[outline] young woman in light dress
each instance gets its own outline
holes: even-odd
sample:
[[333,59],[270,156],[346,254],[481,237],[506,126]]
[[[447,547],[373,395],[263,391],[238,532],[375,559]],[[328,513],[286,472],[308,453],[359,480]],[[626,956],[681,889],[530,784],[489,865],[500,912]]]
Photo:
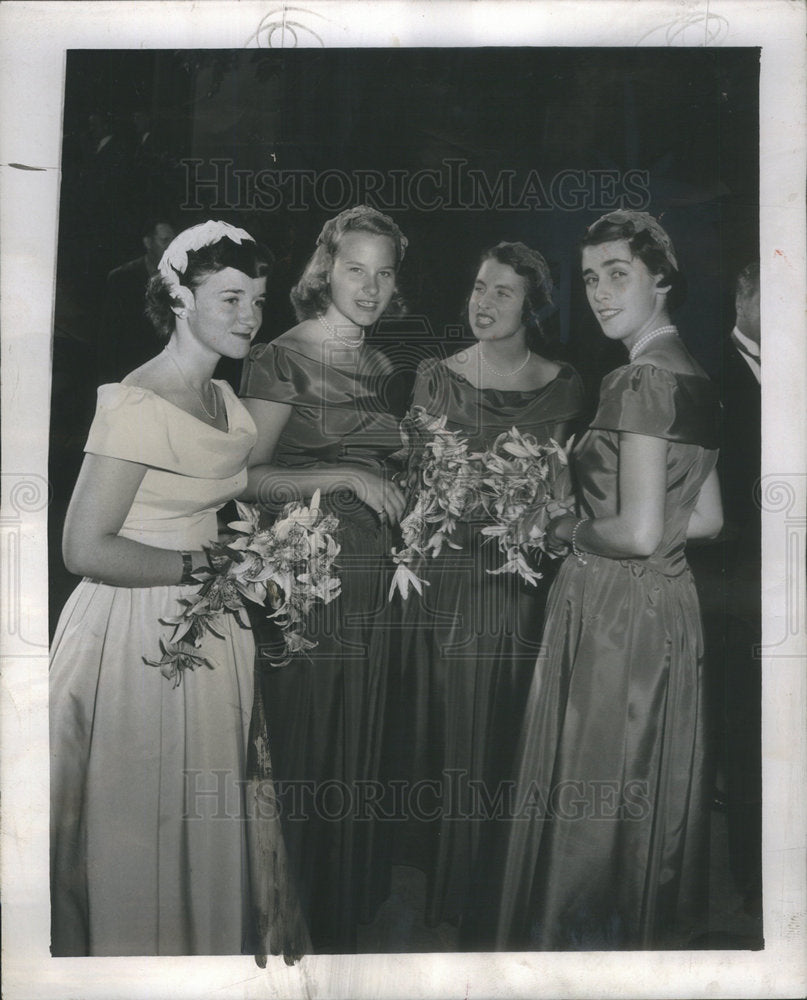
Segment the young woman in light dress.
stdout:
[[[252,418],[226,383],[211,378],[219,358],[244,358],[261,323],[270,256],[243,231],[221,222],[209,222],[181,233],[166,251],[148,293],[149,315],[168,343],[163,351],[117,384],[101,385],[83,465],[66,518],[63,549],[68,570],[84,577],[63,610],[53,642],[50,675],[52,951],[53,955],[194,955],[284,951],[290,958],[306,950],[308,939],[287,874],[278,822],[256,814],[256,823],[270,824],[276,853],[276,878],[269,897],[256,898],[250,886],[250,804],[243,779],[253,695],[254,645],[251,633],[226,615],[194,652],[208,662],[169,680],[155,664],[163,659],[159,641],[172,633],[160,620],[176,615],[200,586],[191,573],[208,564],[202,548],[217,537],[216,510],[245,489],[247,462],[257,434]],[[257,918],[267,912],[275,915],[268,923]]]

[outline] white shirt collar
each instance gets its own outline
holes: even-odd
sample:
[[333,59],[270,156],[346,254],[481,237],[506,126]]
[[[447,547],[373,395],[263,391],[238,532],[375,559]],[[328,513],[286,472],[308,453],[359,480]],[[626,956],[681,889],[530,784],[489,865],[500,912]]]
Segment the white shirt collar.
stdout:
[[760,345],[755,342],[742,332],[739,328],[735,326],[733,332],[736,337],[748,353],[756,358],[760,358]]
[[743,351],[738,352],[746,363],[754,375],[758,383],[761,383],[761,357],[760,346],[750,339],[735,326],[732,332],[732,336],[736,338],[739,344],[743,347]]

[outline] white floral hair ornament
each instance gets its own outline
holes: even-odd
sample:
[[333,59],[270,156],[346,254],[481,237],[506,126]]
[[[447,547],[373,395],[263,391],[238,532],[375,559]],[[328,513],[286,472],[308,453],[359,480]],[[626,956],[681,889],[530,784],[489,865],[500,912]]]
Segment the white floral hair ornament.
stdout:
[[589,231],[602,223],[608,222],[617,225],[632,224],[635,233],[648,231],[663,252],[675,270],[679,270],[672,242],[667,233],[654,217],[648,213],[632,210],[620,209],[605,214],[589,227]]
[[238,245],[244,241],[255,242],[253,238],[244,230],[222,221],[210,220],[204,223],[194,226],[182,232],[169,244],[158,265],[158,271],[168,284],[179,287],[179,275],[184,273],[188,265],[188,253],[216,243],[226,237]]

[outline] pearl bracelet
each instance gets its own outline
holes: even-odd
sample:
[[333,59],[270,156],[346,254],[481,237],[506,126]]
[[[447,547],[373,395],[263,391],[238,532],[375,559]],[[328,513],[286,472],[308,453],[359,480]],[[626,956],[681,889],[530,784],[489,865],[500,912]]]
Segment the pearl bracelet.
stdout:
[[585,517],[578,520],[575,524],[571,534],[571,545],[573,554],[575,555],[581,564],[586,565],[587,561],[584,557],[584,555],[578,547],[577,542],[577,537],[578,531],[582,524],[586,523],[591,519]]

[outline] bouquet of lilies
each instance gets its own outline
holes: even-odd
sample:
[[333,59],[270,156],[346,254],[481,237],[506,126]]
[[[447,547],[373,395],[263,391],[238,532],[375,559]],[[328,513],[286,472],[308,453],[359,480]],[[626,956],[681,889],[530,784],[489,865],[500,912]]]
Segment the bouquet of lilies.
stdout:
[[389,593],[390,600],[397,590],[405,600],[411,586],[419,595],[428,582],[419,577],[414,569],[420,560],[437,557],[444,547],[461,548],[452,538],[458,520],[483,512],[489,523],[482,528],[483,536],[496,538],[505,563],[490,574],[516,573],[533,586],[542,575],[527,558],[549,551],[543,546],[549,501],[563,501],[571,494],[566,452],[554,441],[542,446],[531,434],[522,434],[516,427],[499,435],[490,449],[481,453],[469,453],[467,441],[457,432],[446,430],[447,417],[435,417],[420,407],[413,407],[402,423],[401,433],[408,450],[407,485],[411,488],[409,502],[400,523],[404,546],[400,550],[393,548],[391,554],[396,567]]
[[401,550],[393,548],[391,554],[396,567],[389,594],[391,599],[396,590],[406,599],[411,585],[420,595],[425,581],[421,580],[412,568],[419,560],[439,555],[445,545],[457,549],[461,547],[451,540],[458,520],[469,513],[479,505],[480,469],[469,452],[467,442],[460,434],[446,428],[447,416],[435,417],[419,406],[413,406],[401,423],[401,434],[408,453],[406,484],[410,489],[409,500],[400,524],[404,546]]
[[481,496],[482,503],[492,522],[482,528],[482,535],[497,539],[499,548],[505,559],[503,566],[487,572],[493,574],[516,573],[533,586],[543,575],[529,562],[528,555],[538,555],[538,563],[543,553],[556,557],[544,546],[545,532],[549,517],[547,506],[552,501],[565,501],[571,493],[567,454],[552,438],[548,444],[539,444],[533,435],[521,432],[514,427],[497,437],[491,448],[478,458],[484,469]]
[[163,675],[178,686],[185,671],[202,665],[212,668],[212,664],[198,652],[206,632],[222,638],[217,626],[224,614],[231,614],[242,628],[249,628],[249,622],[242,615],[245,599],[261,605],[268,604],[272,611],[269,617],[279,625],[283,639],[283,655],[278,665],[288,663],[293,654],[313,648],[316,644],[305,636],[305,619],[315,602],[329,603],[340,593],[341,583],[333,573],[333,564],[341,548],[332,537],[339,524],[336,516],[320,512],[318,490],[307,507],[297,501],[286,505],[277,520],[267,528],[260,527],[260,510],[257,506],[236,502],[240,520],[228,524],[237,537],[225,543],[212,543],[207,549],[210,566],[194,573],[202,586],[193,597],[180,599],[183,609],[179,615],[161,620],[174,628],[169,640],[160,639],[162,660],[145,662],[160,669]]

